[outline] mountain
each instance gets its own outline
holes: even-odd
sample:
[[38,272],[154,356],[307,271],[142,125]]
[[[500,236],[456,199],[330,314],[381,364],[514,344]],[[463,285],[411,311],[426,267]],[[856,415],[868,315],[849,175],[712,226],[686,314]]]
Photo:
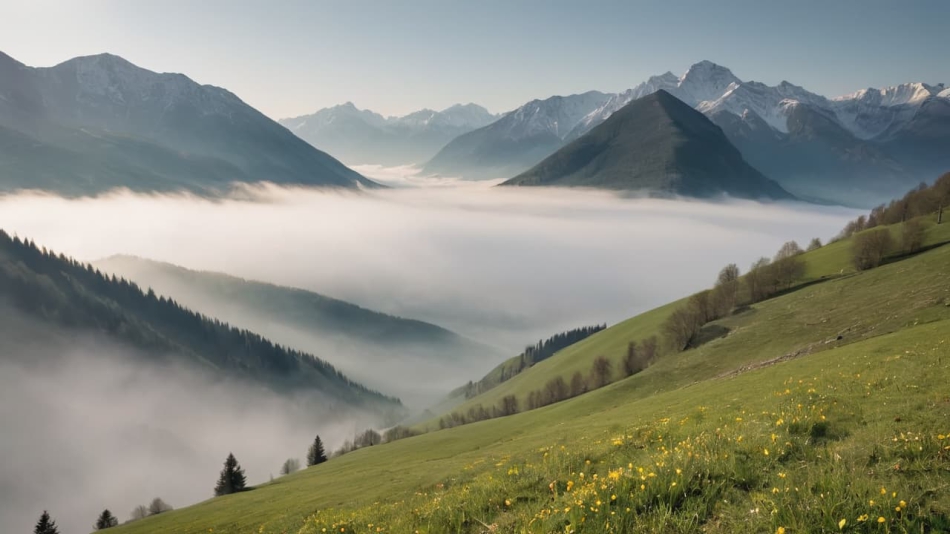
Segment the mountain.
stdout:
[[697,197],[709,197],[724,194],[740,198],[769,199],[790,199],[794,197],[745,162],[738,150],[732,146],[719,127],[702,114],[663,89],[633,101],[611,115],[607,120],[559,150],[528,171],[507,181],[502,185],[539,186],[578,186],[641,191]]
[[[210,372],[221,378],[228,377],[266,386],[278,392],[318,393],[327,401],[338,405],[342,409],[350,407],[369,409],[388,417],[403,411],[399,400],[381,394],[352,381],[328,363],[309,354],[282,346],[248,330],[240,329],[185,308],[170,298],[160,297],[150,290],[146,292],[127,280],[104,275],[90,265],[85,265],[0,231],[0,303],[14,311],[16,321],[0,321],[0,338],[6,339],[20,334],[10,325],[27,320],[41,326],[45,336],[81,335],[119,343],[154,361],[172,363]],[[13,353],[4,352],[4,357],[15,357]]]
[[[591,130],[630,102],[663,89],[713,119],[749,163],[802,199],[866,206],[886,201],[914,185],[950,169],[950,91],[942,84],[909,83],[881,89],[869,89],[830,99],[784,80],[774,87],[755,81],[742,81],[727,68],[708,61],[700,61],[679,77],[667,71],[621,93],[606,95],[565,136],[550,135],[544,143],[528,144],[504,132],[518,127],[514,123],[499,129],[500,122],[515,123],[517,119],[509,116],[449,143],[426,167],[424,171],[480,178],[522,173],[548,155]],[[524,122],[530,120],[530,114],[523,113],[517,118]]]
[[228,189],[233,182],[255,182],[348,188],[371,187],[377,185],[303,141],[226,90],[208,85],[200,85],[181,74],[156,73],[140,68],[119,57],[107,54],[75,58],[50,68],[30,68],[0,52],[0,190],[39,189],[70,195],[96,194],[123,186],[136,191],[165,191],[186,190],[209,195]]
[[343,301],[308,291],[239,278],[220,273],[196,271],[165,263],[129,256],[114,256],[94,263],[102,271],[123,277],[166,296],[174,296],[182,305],[237,326],[254,330],[282,344],[325,356],[330,363],[360,382],[395,394],[410,405],[424,406],[447,392],[452,379],[484,371],[498,361],[502,354],[496,349],[476,342],[436,325],[377,312]]
[[401,117],[386,117],[371,111],[358,109],[351,101],[341,105],[322,109],[313,114],[279,120],[281,124],[312,145],[325,150],[349,164],[376,164],[389,166],[421,163],[429,159],[448,142],[458,136],[491,123],[498,118],[477,104],[455,105],[441,111],[423,109]]
[[422,173],[483,179],[509,176],[532,166],[563,145],[565,139],[583,118],[611,98],[608,94],[592,91],[586,93],[567,96],[556,96],[543,100],[534,100],[522,106],[489,125],[460,136],[451,141],[424,165]]

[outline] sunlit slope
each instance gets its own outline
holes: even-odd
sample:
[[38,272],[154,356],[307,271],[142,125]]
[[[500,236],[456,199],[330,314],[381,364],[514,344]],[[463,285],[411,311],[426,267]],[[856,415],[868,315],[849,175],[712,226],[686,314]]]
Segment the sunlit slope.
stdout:
[[[950,377],[950,245],[866,272],[847,275],[782,295],[716,323],[730,329],[730,335],[677,355],[665,357],[644,372],[582,396],[544,408],[363,449],[243,494],[217,499],[122,527],[117,532],[312,532],[345,528],[347,532],[457,532],[481,532],[493,524],[498,531],[561,532],[569,521],[580,532],[603,532],[607,520],[618,533],[638,528],[691,533],[704,526],[715,532],[775,532],[780,525],[792,532],[836,531],[841,518],[852,524],[870,521],[884,530],[919,529],[921,520],[933,531],[949,528],[950,492],[942,491],[950,464],[947,382]],[[656,475],[642,481],[630,465],[646,467]],[[568,480],[584,493],[566,491]],[[588,488],[593,473],[603,482]],[[836,502],[823,508],[824,495]],[[601,334],[576,345],[593,344]]]
[[[935,522],[950,511],[950,493],[934,490],[944,486],[950,462],[944,449],[948,413],[945,386],[950,374],[950,322],[944,321],[914,327],[780,364],[631,402],[640,385],[628,379],[569,401],[509,417],[481,422],[361,450],[244,493],[216,499],[118,528],[117,533],[206,532],[316,533],[344,528],[346,532],[411,532],[483,532],[479,521],[503,531],[547,532],[569,520],[582,527],[589,520],[613,520],[617,533],[636,526],[674,532],[694,532],[702,523],[715,532],[774,532],[781,525],[793,532],[832,532],[840,518],[855,524],[864,513],[884,531],[902,520],[893,508],[906,499],[904,517],[926,515]],[[598,512],[579,507],[565,484],[582,488],[597,473],[605,489],[587,488],[583,500]],[[644,507],[638,520],[626,512],[639,495],[654,498],[657,512]],[[683,492],[656,490],[678,480]],[[649,472],[640,495],[639,465]],[[825,491],[837,503],[820,509]],[[685,457],[683,444],[688,442],[695,458]],[[720,479],[721,485],[704,484],[711,478]],[[603,532],[597,527],[577,531]],[[551,481],[559,491],[552,497]]]
[[[706,327],[707,332],[719,326],[729,329],[727,337],[682,354],[661,356],[655,364],[633,379],[646,383],[646,391],[655,392],[703,378],[704,373],[726,372],[733,366],[751,362],[764,355],[775,357],[799,350],[822,350],[834,345],[810,346],[853,327],[855,332],[846,332],[840,343],[848,343],[872,333],[855,334],[864,325],[878,325],[877,314],[889,311],[896,317],[905,318],[920,304],[905,297],[915,292],[933,290],[941,278],[950,279],[950,250],[938,251],[936,256],[943,255],[942,263],[935,255],[924,255],[919,263],[905,261],[863,274],[867,277],[853,277],[855,270],[851,263],[851,239],[845,239],[804,254],[806,284],[824,278],[828,280],[755,305],[750,310],[712,323]],[[565,349],[496,387],[451,409],[463,413],[473,406],[495,407],[505,395],[515,395],[523,407],[529,393],[542,388],[550,379],[560,376],[569,381],[574,372],[589,373],[593,360],[602,355],[613,361],[615,377],[629,342],[642,340],[653,335],[660,337],[661,324],[676,308],[685,304],[683,299],[626,320]],[[935,225],[933,216],[926,219],[925,247],[950,241],[950,224]],[[905,267],[921,276],[918,284],[911,284],[905,275],[888,277],[888,273],[902,272]],[[696,357],[702,364],[700,369],[684,370],[682,360]],[[879,305],[885,294],[894,302],[890,310],[882,310]],[[867,305],[866,312],[850,313],[849,308]],[[890,228],[897,241],[900,233],[900,224]],[[888,331],[902,327],[903,323],[895,322]],[[707,359],[707,355],[721,352],[723,356]],[[437,420],[426,423],[431,428],[437,428]]]

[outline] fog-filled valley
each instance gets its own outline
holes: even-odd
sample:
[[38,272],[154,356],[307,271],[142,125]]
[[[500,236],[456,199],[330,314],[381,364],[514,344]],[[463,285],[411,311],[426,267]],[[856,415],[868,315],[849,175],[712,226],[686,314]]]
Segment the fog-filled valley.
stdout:
[[[178,300],[181,304],[320,357],[356,380],[386,394],[400,396],[414,410],[422,409],[540,338],[583,325],[616,322],[709,285],[721,266],[733,262],[744,266],[790,239],[829,238],[854,214],[851,210],[794,203],[761,203],[723,199],[712,202],[641,198],[583,190],[512,190],[477,186],[343,193],[273,187],[243,188],[228,198],[211,200],[187,195],[139,195],[125,192],[75,200],[31,192],[0,198],[0,228],[86,262],[122,254],[317,292],[388,314],[430,322],[471,339],[466,353],[361,343],[280,318],[265,307],[256,309],[141,268],[152,263],[126,257],[96,263],[106,273],[115,272]],[[130,509],[158,495],[174,506],[209,498],[216,471],[231,450],[247,469],[251,483],[267,480],[287,457],[302,457],[315,431],[334,449],[371,421],[333,413],[292,396],[122,356],[130,349],[94,338],[31,336],[29,330],[8,322],[6,330],[35,341],[25,344],[6,339],[2,377],[5,400],[0,426],[23,431],[4,434],[3,449],[16,457],[2,472],[4,531],[29,522],[38,500],[56,509],[63,525],[79,532],[96,509],[108,506],[123,520]]]
[[509,190],[479,187],[390,190],[355,194],[266,187],[244,190],[237,198],[210,200],[187,196],[117,194],[72,200],[35,193],[0,198],[0,227],[83,261],[94,261],[120,253],[309,290],[391,314],[435,323],[472,339],[513,351],[555,332],[594,322],[612,323],[709,285],[721,266],[732,262],[745,266],[762,255],[771,256],[784,241],[832,237],[856,211],[795,203],[707,202],[637,198],[586,190]]
[[58,524],[67,532],[89,532],[93,517],[106,507],[124,522],[137,505],[147,505],[157,496],[176,508],[210,498],[220,466],[229,452],[233,452],[245,468],[249,483],[260,483],[277,476],[285,458],[303,459],[317,432],[333,448],[375,420],[355,410],[340,410],[339,406],[313,393],[280,394],[250,382],[228,379],[196,367],[156,362],[136,350],[99,336],[56,329],[30,321],[4,304],[0,306],[0,387],[5,399],[0,405],[0,448],[8,458],[0,467],[0,532],[16,532],[33,522],[43,507],[56,508]]

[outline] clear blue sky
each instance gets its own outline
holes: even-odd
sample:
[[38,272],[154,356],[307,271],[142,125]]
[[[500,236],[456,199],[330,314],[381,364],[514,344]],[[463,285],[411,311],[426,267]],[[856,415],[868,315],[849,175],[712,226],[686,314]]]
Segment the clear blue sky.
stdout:
[[773,84],[785,79],[831,97],[866,87],[917,81],[950,83],[950,49],[947,44],[950,0],[916,1],[689,1],[635,2],[487,0],[462,3],[445,0],[276,0],[262,1],[240,0],[0,0],[0,50],[32,66],[49,66],[75,56],[109,51],[151,70],[181,72],[200,82],[226,87],[273,118],[297,115],[346,101],[387,114],[401,114],[424,107],[440,109],[457,102],[477,102],[496,112],[512,109],[530,99],[589,90],[618,91],[631,87],[649,76],[670,70],[679,75],[695,62],[705,58],[730,67],[738,77]]

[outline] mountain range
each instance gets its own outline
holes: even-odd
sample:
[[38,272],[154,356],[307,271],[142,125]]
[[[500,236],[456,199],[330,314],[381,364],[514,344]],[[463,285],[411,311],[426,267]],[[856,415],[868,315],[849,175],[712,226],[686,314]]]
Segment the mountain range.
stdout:
[[456,138],[423,166],[423,173],[462,176],[474,179],[504,177],[524,172],[560,148],[583,135],[630,102],[662,89],[703,113],[718,125],[750,164],[801,198],[866,206],[889,199],[921,181],[937,175],[950,165],[950,91],[943,85],[912,83],[881,89],[867,89],[831,100],[785,81],[775,86],[739,79],[728,68],[703,60],[678,77],[670,72],[656,76],[622,93],[608,94],[595,92],[531,101],[492,124]]
[[711,197],[725,194],[737,198],[781,200],[795,198],[780,186],[749,165],[720,129],[705,116],[662,89],[643,97],[629,102],[606,119],[529,170],[507,181],[501,185],[530,186],[578,186],[639,191],[645,191],[651,194]]
[[359,382],[396,395],[409,405],[426,406],[447,392],[448,384],[459,376],[482,372],[500,359],[502,352],[430,323],[386,314],[310,291],[240,278],[221,273],[191,270],[171,264],[120,254],[93,263],[98,269],[132,281],[161,295],[175,298],[184,306],[240,327],[250,329],[287,346],[321,355],[331,364]]
[[372,187],[376,185],[325,153],[317,150],[225,89],[197,83],[183,75],[150,72],[111,54],[75,58],[49,68],[31,68],[0,52],[0,190],[41,189],[68,195],[96,194],[123,186],[136,191],[163,191],[186,190],[210,194],[227,189],[235,182],[260,182],[345,188]]
[[341,105],[322,109],[312,114],[279,120],[281,124],[312,145],[351,165],[370,164],[393,166],[423,163],[428,160],[450,141],[460,135],[494,122],[498,117],[477,104],[455,105],[441,111],[424,109],[399,117],[385,117],[369,110],[359,110],[351,101]]

